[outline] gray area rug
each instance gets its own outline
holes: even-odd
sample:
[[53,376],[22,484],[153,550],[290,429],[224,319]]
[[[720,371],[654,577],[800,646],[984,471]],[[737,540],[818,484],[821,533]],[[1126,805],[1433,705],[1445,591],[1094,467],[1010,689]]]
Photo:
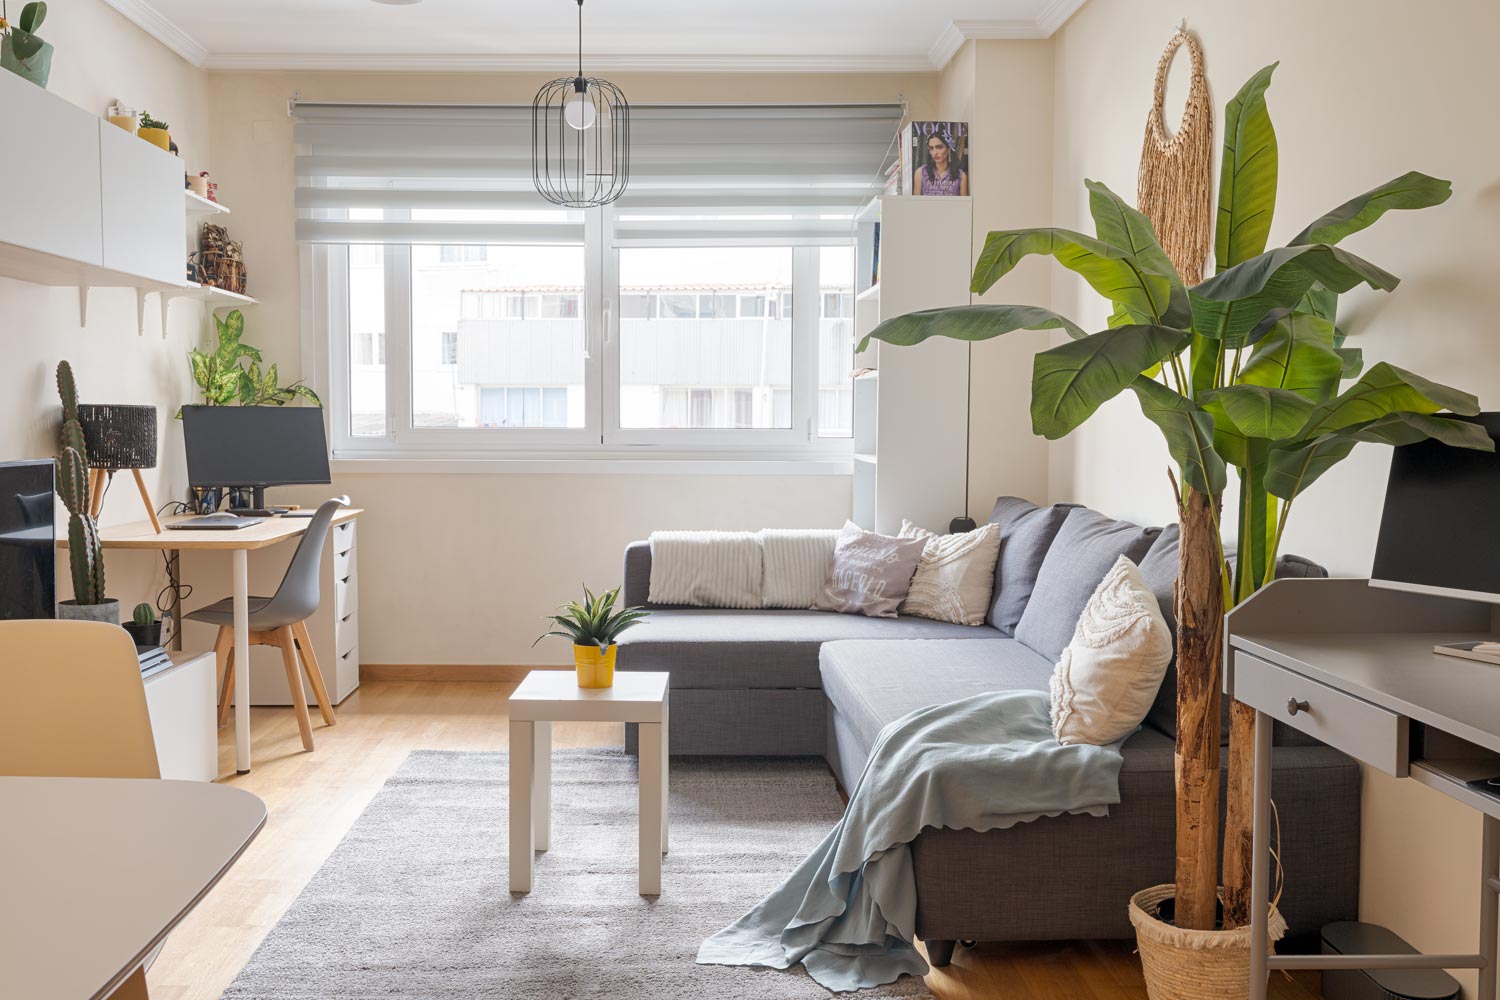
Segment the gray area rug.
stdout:
[[[701,939],[729,923],[775,887],[818,843],[841,814],[841,801],[824,762],[813,759],[677,758],[671,763],[671,851],[664,860],[663,895],[653,901],[636,894],[637,791],[635,758],[617,750],[554,750],[552,849],[537,856],[533,893],[512,897],[507,888],[507,758],[502,752],[414,751],[378,794],[223,996],[228,1000],[481,1000],[545,1000],[694,998],[776,1000],[833,996],[802,973],[694,964]],[[859,997],[931,997],[921,980],[910,977]]]

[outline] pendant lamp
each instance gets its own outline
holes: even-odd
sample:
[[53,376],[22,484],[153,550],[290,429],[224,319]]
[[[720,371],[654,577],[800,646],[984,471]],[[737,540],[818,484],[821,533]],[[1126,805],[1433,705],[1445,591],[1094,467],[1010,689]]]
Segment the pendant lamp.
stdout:
[[605,79],[584,77],[582,54],[582,0],[577,0],[579,15],[579,63],[577,75],[551,80],[538,91],[532,107],[532,154],[533,178],[537,191],[551,203],[570,208],[591,208],[611,203],[620,197],[629,182],[629,104],[620,89]]

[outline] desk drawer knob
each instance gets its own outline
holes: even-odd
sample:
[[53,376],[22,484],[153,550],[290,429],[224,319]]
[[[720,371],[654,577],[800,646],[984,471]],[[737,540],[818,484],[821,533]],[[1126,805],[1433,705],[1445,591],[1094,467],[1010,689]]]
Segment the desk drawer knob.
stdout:
[[1300,701],[1293,697],[1288,699],[1287,706],[1287,711],[1289,715],[1294,716],[1301,712],[1307,712],[1310,704],[1306,701]]

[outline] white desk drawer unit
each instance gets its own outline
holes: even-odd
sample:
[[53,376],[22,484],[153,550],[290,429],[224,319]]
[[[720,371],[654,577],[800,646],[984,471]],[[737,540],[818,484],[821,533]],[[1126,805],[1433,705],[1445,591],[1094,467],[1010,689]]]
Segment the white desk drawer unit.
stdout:
[[1408,719],[1380,707],[1240,650],[1234,650],[1234,696],[1238,700],[1326,744],[1399,778],[1408,775]]

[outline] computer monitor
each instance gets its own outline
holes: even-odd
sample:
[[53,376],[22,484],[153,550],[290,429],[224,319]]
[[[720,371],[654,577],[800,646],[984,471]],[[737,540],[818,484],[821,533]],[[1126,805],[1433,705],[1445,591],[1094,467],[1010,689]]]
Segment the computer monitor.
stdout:
[[[1500,604],[1500,453],[1452,447],[1431,439],[1394,449],[1371,581],[1373,586]],[[1484,413],[1465,419],[1483,426],[1492,439],[1500,440],[1500,413]]]
[[182,414],[189,484],[199,488],[222,487],[254,489],[253,509],[265,508],[264,489],[271,486],[330,483],[331,479],[322,410],[314,407],[234,406],[183,406]]
[[34,619],[55,617],[55,588],[54,462],[50,460],[0,462],[0,619]]

